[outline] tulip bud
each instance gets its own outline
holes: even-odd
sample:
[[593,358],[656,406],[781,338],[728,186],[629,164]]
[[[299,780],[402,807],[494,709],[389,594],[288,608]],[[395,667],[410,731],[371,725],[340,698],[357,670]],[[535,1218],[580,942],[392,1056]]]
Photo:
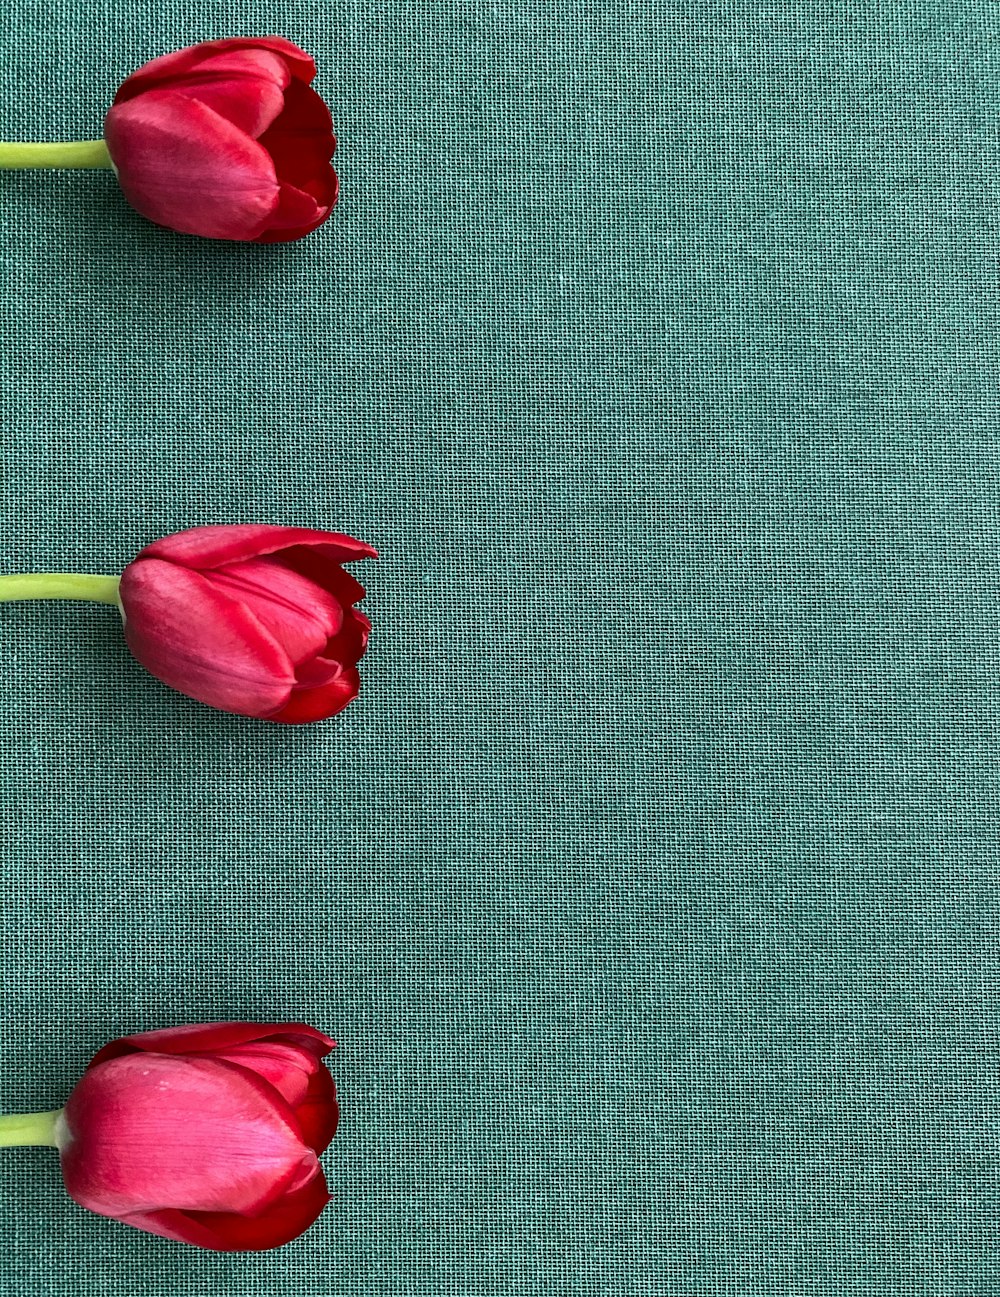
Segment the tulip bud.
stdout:
[[356,697],[360,686],[357,665],[367,646],[370,621],[355,605],[366,591],[341,565],[345,562],[377,555],[372,547],[343,534],[269,525],[202,526],[166,537],[144,548],[118,578],[83,574],[39,574],[0,576],[0,602],[36,598],[76,598],[118,603],[123,616],[125,639],[133,655],[151,674],[174,689],[212,707],[240,715],[284,723],[304,723],[334,716]]
[[61,1111],[0,1118],[0,1145],[37,1143],[58,1146],[64,1180],[70,1196],[85,1208],[162,1237],[218,1251],[257,1251],[280,1246],[302,1233],[315,1221],[330,1198],[318,1157],[335,1134],[338,1112],[334,1083],[322,1061],[335,1043],[313,1028],[300,1024],[217,1023],[147,1032],[113,1041],[96,1054]]
[[209,41],[154,59],[130,75],[120,86],[105,120],[104,141],[80,141],[56,144],[0,144],[0,168],[37,167],[113,167],[127,201],[149,220],[179,232],[210,238],[268,243],[297,240],[326,221],[338,197],[338,179],[329,162],[336,148],[329,108],[310,86],[317,70],[311,57],[286,39],[277,36]]

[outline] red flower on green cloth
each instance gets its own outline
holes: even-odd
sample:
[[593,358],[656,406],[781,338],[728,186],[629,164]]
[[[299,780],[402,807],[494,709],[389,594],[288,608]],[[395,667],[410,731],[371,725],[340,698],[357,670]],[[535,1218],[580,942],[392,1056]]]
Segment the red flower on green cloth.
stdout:
[[213,238],[267,242],[298,240],[328,218],[338,196],[338,179],[329,162],[336,148],[329,108],[310,85],[317,71],[311,56],[281,37],[230,39],[203,43],[154,59],[129,76],[119,88],[105,122],[105,140],[123,192],[130,204],[150,220],[178,231]]
[[357,696],[360,685],[358,666],[367,646],[371,622],[356,606],[366,591],[342,565],[377,554],[371,546],[344,534],[297,527],[251,524],[198,527],[159,539],[142,550],[119,577],[89,574],[51,573],[0,576],[0,601],[69,598],[117,604],[123,617],[125,640],[135,658],[155,677],[177,691],[219,710],[286,724],[313,722],[336,715]]
[[334,1136],[339,1118],[334,1082],[323,1061],[335,1042],[307,1025],[224,1022],[146,1032],[112,1041],[95,1055],[61,1111],[0,1118],[0,1144],[46,1144],[58,1147],[66,1191],[84,1208],[162,1237],[217,1251],[256,1251],[277,1247],[297,1237],[314,1223],[331,1197],[318,1158]]
[[357,696],[359,683],[357,664],[366,649],[371,622],[355,607],[365,590],[343,567],[343,562],[376,556],[373,548],[346,535],[279,526],[206,526],[172,535],[147,546],[123,571],[119,591],[126,641],[134,656],[151,674],[178,691],[222,710],[284,723],[301,723],[333,716]]
[[328,219],[338,197],[338,177],[330,164],[336,145],[329,108],[311,86],[317,71],[312,56],[281,36],[231,38],[201,43],[153,59],[127,77],[118,90],[104,124],[104,139],[50,144],[0,143],[0,168],[39,167],[113,168],[127,201],[147,219],[178,232],[216,239],[264,243],[296,241]]

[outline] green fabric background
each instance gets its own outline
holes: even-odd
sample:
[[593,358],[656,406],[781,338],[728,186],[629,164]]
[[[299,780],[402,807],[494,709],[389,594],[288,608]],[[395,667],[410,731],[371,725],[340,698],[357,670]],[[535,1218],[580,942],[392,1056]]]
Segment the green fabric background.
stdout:
[[157,231],[125,208],[108,173],[0,175],[3,477],[0,569],[116,570],[155,536],[197,523],[253,520],[331,526],[373,541],[383,558],[359,568],[375,630],[359,701],[336,721],[296,732],[225,717],[170,694],[131,662],[109,608],[39,605],[0,608],[0,826],[6,881],[0,1108],[57,1106],[97,1046],[123,1032],[198,1019],[303,1017],[334,1035],[344,1123],[325,1162],[337,1201],[304,1239],[265,1256],[221,1257],[151,1238],[78,1210],[63,1194],[53,1153],[4,1152],[2,1293],[227,1297],[987,1297],[998,1292],[998,818],[998,24],[994,5],[914,0],[877,4],[423,0],[62,4],[14,0],[2,12],[2,136],[93,137],[119,80],[145,59],[200,38],[279,31],[313,51],[341,139],[342,203],[325,229],[292,248],[227,247]]

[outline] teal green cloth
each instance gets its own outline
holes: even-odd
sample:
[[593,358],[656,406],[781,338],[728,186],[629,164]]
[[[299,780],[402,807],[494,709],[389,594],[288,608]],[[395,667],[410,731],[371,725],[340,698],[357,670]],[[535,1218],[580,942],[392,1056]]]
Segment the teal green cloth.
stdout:
[[218,1018],[305,1019],[335,1036],[343,1126],[324,1161],[336,1200],[310,1234],[276,1253],[231,1258],[167,1243],[81,1211],[65,1197],[51,1151],[3,1152],[1,1292],[43,1297],[991,1297],[998,1292],[998,608],[998,15],[987,3],[540,3],[117,3],[45,5],[14,0],[3,18],[3,137],[93,137],[119,80],[145,59],[202,38],[280,31],[314,52],[340,137],[341,205],[323,230],[291,248],[218,245],[159,231],[125,208],[110,173],[0,174],[3,488],[0,569],[116,571],[151,538],[194,524],[254,520],[344,529],[378,546],[381,560],[358,567],[375,627],[360,698],[339,720],[297,731],[221,716],[167,691],[131,662],[110,608],[35,604],[0,608],[0,821],[6,883],[0,1108],[56,1107],[102,1042],[133,1030]]

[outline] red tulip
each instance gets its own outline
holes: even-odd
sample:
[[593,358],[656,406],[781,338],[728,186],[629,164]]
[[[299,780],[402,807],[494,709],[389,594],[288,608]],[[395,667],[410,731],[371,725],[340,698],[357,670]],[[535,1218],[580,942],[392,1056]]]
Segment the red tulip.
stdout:
[[366,592],[341,564],[377,554],[370,546],[343,534],[267,524],[198,527],[158,540],[139,553],[120,576],[61,572],[0,574],[0,603],[39,599],[88,600],[118,606],[125,621],[125,638],[134,656],[157,678],[180,692],[223,711],[285,723],[302,723],[332,717],[356,697],[359,687],[357,664],[365,651],[371,623],[354,605]]
[[328,107],[309,85],[317,72],[311,56],[281,37],[223,39],[192,46],[148,62],[121,84],[105,122],[105,142],[125,197],[145,218],[180,232],[212,238],[260,242],[281,242],[299,239],[327,219],[337,199],[338,180],[329,162],[336,146]]
[[311,1027],[299,1024],[220,1023],[147,1032],[114,1041],[98,1052],[55,1121],[55,1135],[68,1194],[83,1207],[154,1234],[218,1251],[260,1250],[280,1246],[304,1232],[316,1219],[330,1198],[318,1157],[335,1134],[338,1116],[334,1082],[322,1061],[335,1043]]
[[356,697],[360,685],[356,664],[365,650],[371,623],[355,606],[365,589],[341,567],[342,562],[376,556],[372,547],[341,534],[280,526],[202,526],[149,544],[124,570],[118,591],[128,646],[139,662],[165,684],[210,706],[237,714],[286,723],[310,722],[332,716]]

